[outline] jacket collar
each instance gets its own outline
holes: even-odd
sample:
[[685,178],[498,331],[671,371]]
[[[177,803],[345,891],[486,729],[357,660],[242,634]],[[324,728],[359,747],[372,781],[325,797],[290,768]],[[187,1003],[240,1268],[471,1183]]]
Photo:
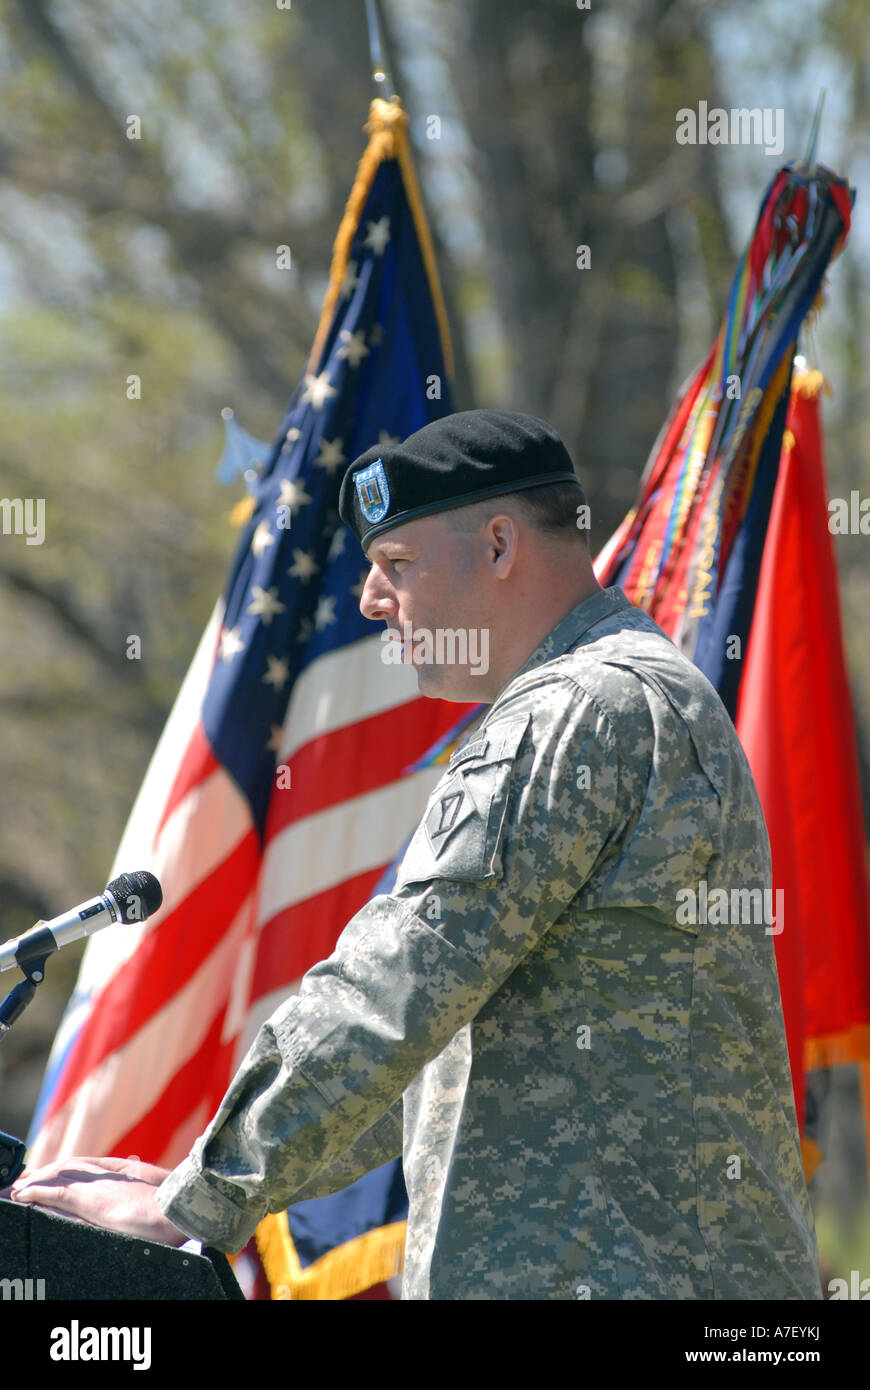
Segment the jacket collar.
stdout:
[[519,669],[510,676],[497,697],[495,704],[517,679],[531,670],[561,655],[572,648],[588,630],[623,609],[633,606],[619,586],[612,586],[601,590],[577,604],[543,639]]

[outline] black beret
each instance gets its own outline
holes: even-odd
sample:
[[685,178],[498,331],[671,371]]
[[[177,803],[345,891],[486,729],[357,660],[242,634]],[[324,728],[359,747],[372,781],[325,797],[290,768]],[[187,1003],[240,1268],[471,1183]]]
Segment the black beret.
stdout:
[[559,481],[579,482],[564,444],[550,424],[531,415],[497,409],[480,409],[450,414],[426,425],[400,443],[375,445],[350,464],[342,480],[339,501],[340,517],[353,529],[364,549],[375,536],[416,518],[494,496]]

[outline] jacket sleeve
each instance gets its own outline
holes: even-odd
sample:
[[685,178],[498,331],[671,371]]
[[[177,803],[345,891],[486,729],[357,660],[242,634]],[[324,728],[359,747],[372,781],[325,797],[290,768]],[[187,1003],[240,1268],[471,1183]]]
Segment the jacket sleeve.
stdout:
[[332,955],[309,970],[296,993],[263,1024],[214,1118],[191,1152],[158,1189],[158,1204],[177,1227],[229,1253],[244,1245],[266,1212],[286,1209],[321,1176],[329,1183],[344,1154],[353,1177],[385,1161],[377,1126],[416,1075],[486,1003],[567,907],[625,824],[616,741],[605,712],[571,678],[555,675],[534,688],[534,712],[513,700],[458,753],[434,790],[402,863],[394,890],[371,899],[347,924]]
[[356,1139],[347,1151],[327,1167],[322,1169],[293,1194],[293,1203],[324,1197],[342,1190],[368,1173],[401,1156],[403,1149],[403,1099],[401,1095],[391,1108]]

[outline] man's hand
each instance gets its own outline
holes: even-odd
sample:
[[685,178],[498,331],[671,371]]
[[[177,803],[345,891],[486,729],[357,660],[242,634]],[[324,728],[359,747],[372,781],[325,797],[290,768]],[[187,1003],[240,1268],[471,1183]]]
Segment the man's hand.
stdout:
[[183,1245],[189,1237],[166,1218],[156,1200],[156,1190],[171,1170],[143,1163],[137,1159],[75,1157],[24,1173],[0,1195],[17,1203],[38,1205],[56,1214],[171,1246]]

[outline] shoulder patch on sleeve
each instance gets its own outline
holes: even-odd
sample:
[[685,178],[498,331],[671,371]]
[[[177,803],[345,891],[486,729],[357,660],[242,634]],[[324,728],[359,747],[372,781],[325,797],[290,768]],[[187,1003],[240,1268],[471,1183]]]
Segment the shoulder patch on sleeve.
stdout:
[[448,763],[448,768],[451,772],[457,765],[467,760],[480,758],[484,757],[489,746],[489,740],[485,734],[464,745],[459,747],[451,756]]
[[467,747],[457,751],[465,755],[450,766],[433,791],[419,825],[407,849],[395,881],[397,889],[411,882],[426,882],[435,878],[477,882],[502,876],[500,849],[513,763],[531,717],[528,712],[491,725]]

